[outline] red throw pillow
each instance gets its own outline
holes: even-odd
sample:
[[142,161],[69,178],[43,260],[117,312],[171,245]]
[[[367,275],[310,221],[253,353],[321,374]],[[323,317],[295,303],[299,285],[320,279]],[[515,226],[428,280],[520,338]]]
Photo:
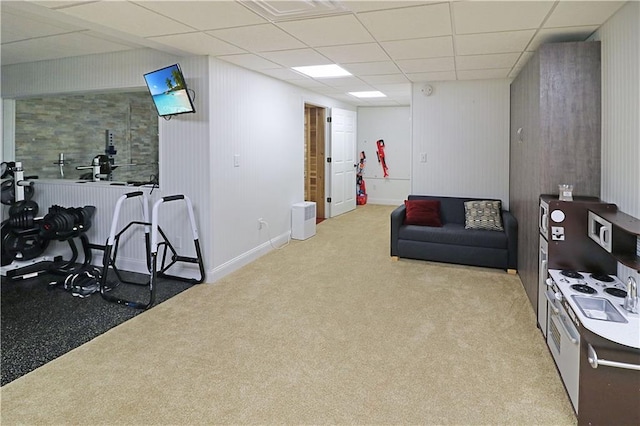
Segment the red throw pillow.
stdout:
[[406,212],[404,223],[406,225],[419,225],[437,227],[442,227],[440,216],[440,201],[436,200],[405,200]]

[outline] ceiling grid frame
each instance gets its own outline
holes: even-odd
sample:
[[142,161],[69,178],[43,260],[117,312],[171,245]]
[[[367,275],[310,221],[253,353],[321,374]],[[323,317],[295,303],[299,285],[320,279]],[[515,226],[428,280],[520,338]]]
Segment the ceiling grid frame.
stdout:
[[[532,11],[532,16],[520,16],[515,1],[500,2],[507,7],[497,7],[495,2],[450,0],[436,1],[367,1],[335,0],[311,3],[305,0],[298,0],[299,9],[330,5],[334,10],[324,11],[308,10],[300,16],[271,17],[252,8],[256,0],[199,1],[192,3],[194,10],[179,9],[189,6],[190,1],[168,2],[160,0],[69,2],[31,1],[1,1],[0,10],[2,14],[2,64],[7,65],[91,54],[149,48],[180,56],[207,55],[319,92],[354,91],[356,86],[384,92],[390,85],[395,89],[381,104],[409,105],[411,84],[455,80],[513,78],[531,55],[534,48],[544,41],[584,41],[627,2],[623,1],[595,1],[542,0],[526,3],[526,10]],[[309,64],[296,62],[296,57],[341,65],[353,74],[354,90],[348,90],[348,81],[315,80],[298,74],[289,67]],[[146,27],[142,28],[105,21],[105,17],[118,16],[122,7],[133,10]],[[320,25],[306,28],[305,24],[317,19],[329,23],[338,23],[344,37],[328,37],[327,43],[314,41],[324,34]],[[42,49],[47,43],[53,43],[64,32],[67,42],[56,44],[56,49]],[[354,105],[372,106],[379,102],[374,99],[360,100],[353,98]],[[264,38],[255,43],[249,42],[259,24]],[[162,26],[152,27],[154,20],[170,22],[173,29],[164,30]],[[452,56],[440,56],[447,53],[446,41],[436,37],[451,37]],[[289,9],[297,9],[295,1],[286,2]],[[424,28],[424,22],[432,22],[435,28]],[[537,12],[542,19],[534,29]],[[416,16],[427,19],[419,25]],[[446,12],[449,22],[442,22]],[[483,21],[474,21],[477,14]],[[46,28],[37,22],[50,24]]]

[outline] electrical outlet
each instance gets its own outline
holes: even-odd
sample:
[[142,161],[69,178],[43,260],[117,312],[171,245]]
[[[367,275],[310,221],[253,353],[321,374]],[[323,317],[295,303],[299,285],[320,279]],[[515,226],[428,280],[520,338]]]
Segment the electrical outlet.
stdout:
[[180,236],[176,236],[174,240],[174,247],[177,248],[182,248],[182,238]]

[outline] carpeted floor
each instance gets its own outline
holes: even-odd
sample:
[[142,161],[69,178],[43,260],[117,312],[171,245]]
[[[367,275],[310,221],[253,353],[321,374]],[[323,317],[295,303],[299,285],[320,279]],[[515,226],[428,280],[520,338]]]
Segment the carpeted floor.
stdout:
[[550,355],[535,322],[534,313],[518,278],[503,271],[408,260],[392,261],[389,256],[389,214],[393,207],[368,205],[318,225],[317,235],[269,254],[212,285],[195,286],[34,371],[2,387],[2,424],[445,424],[575,425],[576,419]]

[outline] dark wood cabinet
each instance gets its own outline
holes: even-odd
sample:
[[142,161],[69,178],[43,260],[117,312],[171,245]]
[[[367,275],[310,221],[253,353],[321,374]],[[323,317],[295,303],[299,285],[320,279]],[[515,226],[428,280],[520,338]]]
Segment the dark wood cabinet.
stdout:
[[574,184],[573,195],[600,197],[600,107],[601,103],[600,86],[600,43],[596,41],[546,44],[536,52],[511,84],[510,141],[510,209],[519,222],[518,249],[518,271],[526,292],[535,310],[537,305],[539,236],[538,229],[538,202],[540,194],[558,194],[558,184]]
[[[579,399],[578,425],[640,425],[640,371],[628,368],[640,366],[640,349],[633,348],[618,344],[603,338],[581,327]],[[624,365],[616,367],[602,364],[611,361]],[[594,363],[593,354],[598,357],[598,363]]]

